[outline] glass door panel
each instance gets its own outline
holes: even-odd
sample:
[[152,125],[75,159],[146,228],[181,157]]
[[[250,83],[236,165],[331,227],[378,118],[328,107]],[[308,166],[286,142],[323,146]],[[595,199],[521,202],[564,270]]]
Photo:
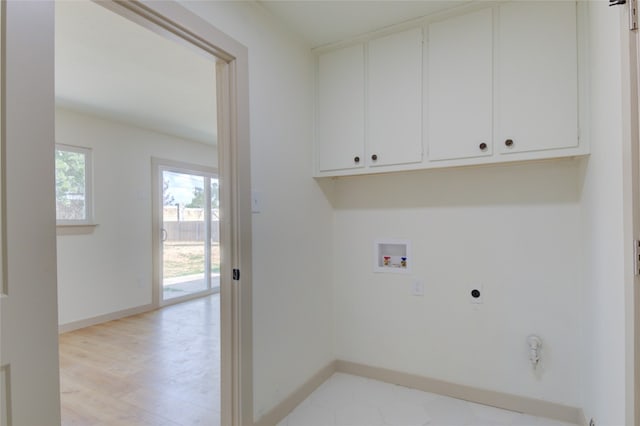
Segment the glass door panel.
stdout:
[[163,170],[162,175],[163,191],[162,226],[162,300],[167,300],[190,295],[208,290],[210,286],[210,281],[207,276],[208,264],[207,258],[210,250],[206,244],[209,232],[206,225],[206,219],[209,215],[206,211],[207,204],[206,200],[208,179],[203,176],[194,174]]
[[211,232],[210,247],[211,287],[219,291],[220,285],[220,243],[219,220],[219,189],[218,179],[212,177],[210,180],[211,207],[210,214]]

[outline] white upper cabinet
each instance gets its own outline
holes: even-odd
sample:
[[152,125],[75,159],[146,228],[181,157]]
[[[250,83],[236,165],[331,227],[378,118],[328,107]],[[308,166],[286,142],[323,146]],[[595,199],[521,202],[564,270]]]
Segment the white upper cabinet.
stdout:
[[568,1],[535,1],[507,3],[499,7],[499,19],[497,27],[497,60],[496,79],[497,85],[496,108],[497,117],[496,148],[502,154],[576,147],[578,143],[578,92],[576,3]]
[[531,160],[587,155],[589,151],[588,139],[579,139],[579,122],[589,120],[578,101],[584,99],[588,70],[581,52],[588,47],[580,36],[587,22],[583,12],[584,2],[532,0],[494,3],[488,6],[474,2],[464,11],[438,18],[425,18],[420,27],[370,38],[355,46],[325,51],[318,56],[317,128],[315,176],[337,176]]
[[317,138],[316,143],[317,167],[320,172],[359,168],[364,166],[365,162],[364,154],[365,132],[365,81],[364,48],[362,44],[356,45],[327,53],[318,57],[317,104]]
[[492,110],[493,88],[493,9],[485,9],[480,11],[434,23],[429,25],[426,50],[428,59],[426,77],[428,87],[425,103],[427,107],[426,123],[429,160],[443,160],[485,156],[492,155],[492,136],[493,115]]
[[423,37],[421,27],[411,30],[372,40],[368,46],[368,126],[367,161],[370,166],[385,166],[418,163],[422,161],[422,58],[422,45]]

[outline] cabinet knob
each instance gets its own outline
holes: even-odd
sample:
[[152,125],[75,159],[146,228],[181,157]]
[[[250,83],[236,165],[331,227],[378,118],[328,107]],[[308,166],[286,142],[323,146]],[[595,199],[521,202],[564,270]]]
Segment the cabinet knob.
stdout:
[[505,144],[508,148],[509,147],[513,146],[514,142],[512,139],[509,139],[505,140]]
[[372,160],[375,161],[379,158],[378,157],[376,154],[373,154],[371,157]]
[[357,163],[361,162],[360,161],[360,157],[359,156],[355,156],[354,158],[354,162]]
[[479,149],[482,151],[486,151],[487,147],[487,144],[483,142],[479,144]]

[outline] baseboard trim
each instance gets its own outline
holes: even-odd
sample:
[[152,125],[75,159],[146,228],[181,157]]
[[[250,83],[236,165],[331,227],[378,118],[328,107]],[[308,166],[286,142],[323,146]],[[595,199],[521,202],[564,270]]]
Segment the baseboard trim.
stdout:
[[336,371],[356,375],[420,390],[499,408],[576,424],[584,424],[584,415],[581,409],[551,402],[493,391],[462,385],[377,367],[370,366],[348,361],[336,360]]
[[583,409],[580,409],[580,420],[581,418],[579,425],[584,426],[591,426],[589,425],[590,421],[587,418],[585,413]]
[[276,425],[281,421],[313,392],[317,388],[328,379],[336,372],[336,361],[332,361],[316,373],[312,377],[299,387],[280,403],[261,417],[259,420],[254,423],[254,426],[272,426]]
[[59,334],[68,332],[91,326],[114,320],[155,310],[157,308],[152,304],[151,304],[141,306],[101,315],[81,320],[70,322],[65,324],[59,325]]

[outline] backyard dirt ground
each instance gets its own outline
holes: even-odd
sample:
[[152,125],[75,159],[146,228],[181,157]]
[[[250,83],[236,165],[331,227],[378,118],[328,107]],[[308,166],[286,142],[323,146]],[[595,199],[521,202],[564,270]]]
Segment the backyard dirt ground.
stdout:
[[[166,241],[163,247],[163,259],[164,263],[163,278],[171,278],[202,273],[204,273],[204,258],[205,254],[204,243],[201,241],[188,242],[190,241]],[[212,272],[219,272],[220,253],[219,246],[217,243],[211,245],[211,264]]]

